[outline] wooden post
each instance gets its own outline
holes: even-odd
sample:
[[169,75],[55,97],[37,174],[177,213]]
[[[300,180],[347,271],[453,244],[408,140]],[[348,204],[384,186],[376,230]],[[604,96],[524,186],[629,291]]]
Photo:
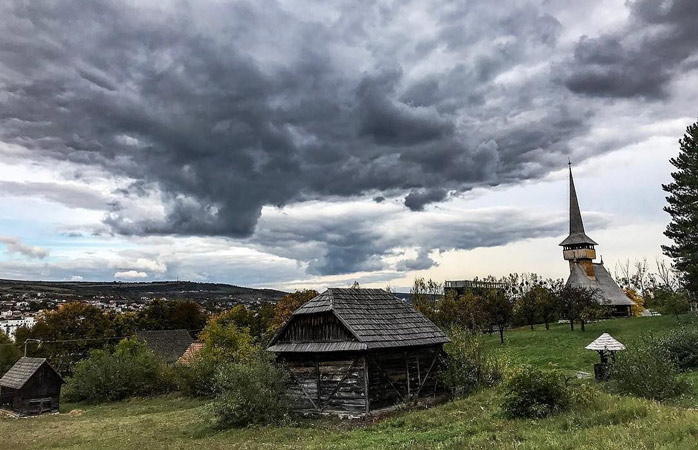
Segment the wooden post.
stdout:
[[411,397],[410,380],[409,363],[407,355],[407,352],[404,352],[405,364],[406,368],[407,382],[407,400],[409,401]]
[[316,356],[316,387],[317,393],[316,391],[317,399],[317,405],[318,411],[320,411],[321,399],[321,382],[320,373],[319,360],[319,356]]
[[365,412],[368,416],[370,411],[369,388],[369,373],[367,363],[367,359],[365,354],[363,358],[364,370],[364,382],[365,404]]

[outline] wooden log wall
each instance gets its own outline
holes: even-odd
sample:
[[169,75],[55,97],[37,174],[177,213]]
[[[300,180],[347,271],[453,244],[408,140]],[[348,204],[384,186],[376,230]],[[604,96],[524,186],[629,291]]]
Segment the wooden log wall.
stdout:
[[356,341],[353,337],[331,312],[325,314],[305,315],[294,317],[291,322],[281,336],[279,337],[278,342],[322,342],[345,341]]
[[303,357],[285,357],[284,361],[293,376],[289,388],[293,411],[301,413],[338,413],[354,415],[363,415],[366,410],[366,399],[364,377],[364,358],[361,354],[339,355],[308,354]]

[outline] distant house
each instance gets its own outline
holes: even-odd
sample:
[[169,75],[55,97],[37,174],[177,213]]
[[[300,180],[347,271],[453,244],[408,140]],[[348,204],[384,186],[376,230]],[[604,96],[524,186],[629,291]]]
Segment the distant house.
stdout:
[[186,366],[190,365],[198,356],[203,348],[205,343],[199,342],[193,342],[188,348],[185,352],[177,361],[177,363]]
[[331,288],[300,307],[272,339],[268,350],[276,354],[278,360],[286,364],[290,371],[293,380],[289,390],[295,411],[306,413],[333,413],[358,416],[421,397],[436,395],[438,390],[439,358],[443,344],[450,341],[439,328],[410,305],[382,289],[349,289]]
[[32,358],[22,357],[0,380],[0,405],[7,407],[23,415],[31,415],[54,411],[58,411],[61,387],[64,381],[45,358]]
[[139,340],[143,341],[156,355],[160,357],[168,364],[172,364],[178,361],[185,353],[194,341],[187,330],[181,329],[176,330],[157,330],[141,331],[136,333],[135,337]]

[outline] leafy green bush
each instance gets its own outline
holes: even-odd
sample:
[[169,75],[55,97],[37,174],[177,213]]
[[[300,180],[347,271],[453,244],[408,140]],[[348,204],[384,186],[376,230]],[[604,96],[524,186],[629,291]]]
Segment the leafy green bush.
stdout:
[[479,337],[462,328],[451,329],[450,336],[451,342],[444,346],[445,355],[442,361],[443,369],[441,373],[441,380],[453,397],[463,396],[468,394],[479,386],[491,386],[501,379],[504,365],[502,361],[486,352]]
[[656,342],[646,340],[618,354],[617,360],[611,369],[610,386],[615,392],[654,399],[659,401],[676,396],[684,392],[688,387],[687,383],[678,378],[679,369],[669,353],[658,346]]
[[522,366],[517,368],[506,378],[504,386],[505,394],[502,407],[506,415],[513,418],[541,418],[568,409],[572,400],[572,391],[567,385],[565,377],[557,371],[544,371],[532,366]]
[[68,382],[63,396],[69,401],[80,401],[97,402],[112,401],[134,396],[146,396],[158,394],[171,390],[174,386],[174,377],[170,368],[152,353],[145,344],[139,341],[126,339],[121,341],[116,347],[113,354],[106,350],[92,350],[88,358],[78,363],[75,367],[73,376]]
[[215,386],[217,394],[213,404],[213,409],[219,427],[224,428],[280,423],[287,419],[289,410],[286,394],[286,385],[289,377],[282,369],[276,366],[269,356],[260,353],[251,360],[245,363],[235,362],[222,364],[215,373]]
[[666,352],[667,356],[675,363],[679,370],[684,371],[698,368],[698,329],[694,328],[683,328],[674,331],[670,334],[658,339],[653,346],[656,350]]
[[204,345],[198,356],[188,366],[180,366],[176,368],[177,376],[177,383],[180,389],[185,395],[209,398],[215,396],[215,375],[218,368],[224,364],[234,362],[248,362],[260,350],[258,346],[254,345],[252,337],[247,330],[238,328],[235,323],[230,321],[224,313],[211,319],[201,335]]

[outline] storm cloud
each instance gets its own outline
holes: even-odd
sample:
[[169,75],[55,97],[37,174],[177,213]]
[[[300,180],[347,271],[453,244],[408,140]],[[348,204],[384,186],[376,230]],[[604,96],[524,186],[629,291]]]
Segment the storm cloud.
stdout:
[[[116,208],[104,219],[114,232],[129,234],[169,234],[244,237],[253,234],[262,207],[333,196],[406,195],[405,206],[415,210],[444,199],[446,190],[462,191],[481,184],[493,185],[540,176],[555,167],[551,160],[569,152],[567,141],[585,130],[585,110],[569,107],[563,92],[554,99],[547,95],[556,86],[544,77],[531,79],[524,94],[508,95],[495,78],[531,58],[546,58],[555,46],[560,25],[550,14],[529,5],[496,8],[475,1],[469,7],[450,6],[433,10],[434,32],[408,39],[410,24],[402,23],[400,14],[416,5],[366,3],[362,9],[350,3],[318,7],[318,18],[305,18],[301,7],[292,10],[282,3],[178,3],[156,7],[117,2],[62,2],[58,4],[9,2],[3,6],[0,81],[5,89],[0,116],[0,136],[5,142],[30,148],[33,158],[54,158],[88,166],[96,165],[156,190],[165,208],[164,217],[135,218]],[[449,57],[424,68],[421,62],[445,52]],[[377,39],[389,24],[397,30],[390,40]],[[478,19],[484,23],[465,29],[461,23]],[[546,92],[546,100],[533,100]]]
[[[43,166],[71,167],[71,173],[58,173],[68,181],[0,181],[0,191],[11,195],[39,197],[71,207],[105,212],[92,233],[132,238],[167,236],[220,238],[299,263],[307,274],[322,276],[354,272],[423,270],[434,265],[434,252],[496,246],[523,239],[555,235],[565,228],[564,216],[539,216],[522,208],[454,213],[439,208],[472,190],[542,179],[571,159],[576,163],[630,143],[627,132],[593,135],[595,120],[604,120],[606,97],[651,100],[669,97],[671,82],[696,67],[697,9],[691,0],[627,2],[628,17],[621,24],[583,36],[569,31],[579,20],[563,22],[569,8],[587,8],[560,1],[376,2],[207,2],[30,2],[9,0],[0,4],[0,151],[12,147],[12,158]],[[108,268],[111,272],[166,276],[176,270],[178,262],[147,264],[137,261]],[[366,199],[375,209],[346,210]],[[320,205],[329,210],[306,209],[304,205]]]
[[[692,0],[673,0],[667,1],[645,0],[628,1],[630,16],[624,29],[594,37],[583,36],[575,46],[573,58],[566,69],[565,84],[572,92],[595,96],[618,97],[642,97],[650,99],[662,98],[667,95],[667,86],[690,57],[696,55],[696,43],[698,39],[698,3]],[[687,68],[696,68],[694,60]]]

